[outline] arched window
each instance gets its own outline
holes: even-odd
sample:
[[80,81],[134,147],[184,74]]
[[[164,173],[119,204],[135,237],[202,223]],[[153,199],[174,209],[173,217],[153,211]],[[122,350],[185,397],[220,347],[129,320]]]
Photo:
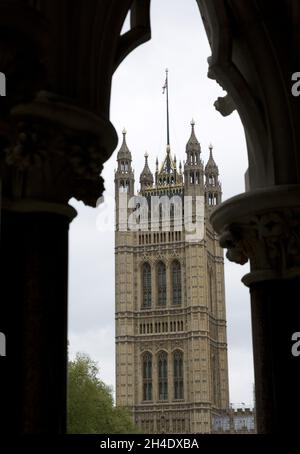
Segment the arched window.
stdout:
[[167,360],[168,362],[167,353],[165,352],[159,352],[158,357],[158,396],[159,400],[167,400],[168,398],[168,371]]
[[146,401],[152,400],[152,354],[148,352],[146,352],[143,356],[143,400]]
[[173,299],[173,304],[176,305],[180,305],[181,303],[181,291],[182,293],[181,284],[181,266],[179,262],[178,261],[174,261],[172,265],[172,279]]
[[166,304],[166,267],[164,263],[163,262],[159,262],[157,266],[157,304],[160,306],[165,306]]
[[175,351],[173,355],[173,361],[174,391],[174,399],[183,399],[184,397],[183,376],[183,353],[180,351]]
[[151,307],[151,267],[149,263],[144,263],[143,266],[142,274],[143,274],[142,278],[143,284],[143,297],[142,306],[143,308],[147,308]]

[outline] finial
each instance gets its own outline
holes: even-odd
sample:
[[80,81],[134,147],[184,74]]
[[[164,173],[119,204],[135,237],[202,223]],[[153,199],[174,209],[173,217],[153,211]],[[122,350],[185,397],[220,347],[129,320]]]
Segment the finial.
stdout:
[[147,150],[144,155],[145,159],[146,163],[148,159],[149,154],[148,156]]
[[212,159],[212,154],[213,146],[210,142],[209,147],[210,152],[210,156]]
[[159,163],[158,162],[158,157],[156,157],[156,171],[158,171],[158,167]]
[[194,119],[192,117],[192,119],[190,123],[192,127],[194,127],[195,123]]
[[166,67],[165,72],[168,73],[168,68],[167,69]]
[[167,153],[169,154],[170,152],[170,145],[168,144],[166,148]]
[[125,136],[127,132],[125,128],[123,128],[122,134]]
[[174,156],[174,163],[176,163],[177,159],[175,153]]

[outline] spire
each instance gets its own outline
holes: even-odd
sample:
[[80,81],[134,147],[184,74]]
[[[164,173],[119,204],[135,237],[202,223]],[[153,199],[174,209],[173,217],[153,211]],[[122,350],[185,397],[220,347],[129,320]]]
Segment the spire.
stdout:
[[218,174],[218,167],[215,162],[213,156],[213,147],[211,143],[209,146],[209,150],[210,152],[208,161],[205,167],[205,172],[207,173],[211,173]]
[[159,173],[169,173],[167,174],[173,173],[176,169],[175,163],[172,158],[171,153],[170,147],[168,144],[166,148],[166,153],[161,169]]
[[129,149],[128,148],[126,141],[126,136],[127,132],[125,128],[124,128],[122,132],[123,136],[123,140],[120,148],[117,155],[117,160],[123,159],[127,159],[131,161],[131,153]]
[[192,118],[190,125],[191,123],[191,132],[190,137],[186,145],[186,150],[187,158],[185,166],[185,168],[188,166],[202,166],[201,160],[200,157],[201,150],[200,143],[199,143],[195,134],[195,122]]
[[143,189],[148,186],[152,186],[154,181],[153,176],[148,164],[148,154],[146,151],[144,156],[145,158],[145,162],[143,170],[140,176],[140,180],[141,188]]
[[200,157],[201,149],[200,145],[195,134],[195,122],[193,118],[190,123],[191,125],[191,132],[190,137],[186,145],[186,153],[187,157],[184,166],[184,181],[187,194],[190,189],[193,190],[197,190],[200,196],[203,186],[203,164]]
[[221,184],[219,180],[219,172],[218,167],[215,162],[213,156],[213,147],[211,143],[209,146],[209,158],[205,167],[205,176],[206,180],[205,185],[205,194],[206,202],[209,207],[212,207],[221,203],[222,195]]
[[134,194],[134,173],[132,167],[132,156],[126,142],[126,132],[125,127],[122,132],[123,136],[123,140],[120,148],[117,154],[117,162],[118,164],[117,169],[115,172],[115,192],[117,196],[120,191],[125,191],[132,195]]
[[195,128],[194,130],[195,122],[193,118],[190,123],[191,125],[191,134],[186,146],[186,151],[200,151],[200,145],[195,134]]

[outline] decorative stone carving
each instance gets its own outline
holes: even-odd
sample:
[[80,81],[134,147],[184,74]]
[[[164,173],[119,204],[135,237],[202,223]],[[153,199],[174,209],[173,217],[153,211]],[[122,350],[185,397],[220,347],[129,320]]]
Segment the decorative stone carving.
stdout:
[[180,349],[182,350],[184,349],[184,345],[183,341],[175,340],[177,341],[172,341],[171,344],[171,349],[172,351],[176,349]]
[[31,125],[25,122],[18,122],[16,129],[16,135],[14,143],[9,147],[4,150],[6,154],[6,163],[15,167],[20,171],[24,171],[31,167],[41,167],[43,162],[46,160],[47,152],[47,147],[45,142],[42,138],[40,133],[39,133],[37,124],[33,124]]
[[[67,203],[71,196],[81,200],[88,205],[95,206],[104,189],[103,180],[100,176],[104,162],[114,149],[117,140],[115,131],[111,124],[100,117],[74,106],[66,100],[45,92],[41,92],[32,103],[15,107],[12,112],[12,118],[14,122],[11,133],[10,145],[5,149],[4,166],[4,178],[5,196],[9,198],[27,198],[50,201],[57,203]],[[13,172],[15,176],[12,183],[8,186],[6,182]]]
[[166,348],[166,342],[162,340],[163,341],[156,342],[155,345],[155,351],[158,352],[160,350],[165,350]]
[[[106,160],[110,157],[117,143],[116,134],[108,119],[112,76],[119,63],[137,46],[150,39],[150,1],[125,0],[121,2],[113,0],[78,2],[76,15],[71,15],[66,0],[33,2],[29,0],[0,1],[0,24],[1,28],[0,57],[1,70],[6,73],[8,97],[3,98],[0,111],[2,120],[0,135],[0,148],[6,151],[2,159],[3,194],[6,199],[32,198],[48,202],[65,204],[72,196],[94,207],[104,188],[103,180],[99,175]],[[130,30],[122,35],[120,30],[129,11],[131,17]],[[84,27],[82,21],[83,13],[87,24],[98,20],[98,27]],[[83,42],[89,43],[88,53],[85,47],[79,44]],[[46,88],[60,96],[41,91]],[[78,50],[70,53],[70,46]]]
[[146,343],[142,343],[144,344],[140,344],[140,351],[141,353],[144,352],[148,351],[152,353],[152,344]]
[[224,116],[229,116],[236,108],[233,101],[231,97],[227,94],[226,96],[222,97],[218,97],[214,104],[215,108]]
[[[252,273],[244,278],[244,283],[250,284],[254,280],[266,280],[276,278],[285,278],[300,275],[300,207],[299,188],[295,186],[275,187],[271,190],[255,191],[255,194],[248,193],[233,198],[223,204],[211,217],[213,224],[220,235],[220,245],[228,250],[226,255],[229,260],[242,265],[250,260]],[[224,227],[220,223],[222,218]]]
[[[300,22],[300,9],[291,7],[290,2],[283,2],[271,8],[266,7],[265,3],[252,0],[242,1],[197,0],[211,48],[211,55],[208,59],[208,76],[216,81],[229,94],[223,98],[219,98],[215,105],[222,115],[227,115],[235,106],[245,129],[249,164],[249,190],[274,185],[300,183],[299,166],[300,131],[297,127],[300,110],[300,106],[295,97],[291,95],[291,76],[300,63],[299,41],[291,25]],[[278,40],[277,29],[290,30],[285,41]],[[284,116],[282,112],[290,112]]]

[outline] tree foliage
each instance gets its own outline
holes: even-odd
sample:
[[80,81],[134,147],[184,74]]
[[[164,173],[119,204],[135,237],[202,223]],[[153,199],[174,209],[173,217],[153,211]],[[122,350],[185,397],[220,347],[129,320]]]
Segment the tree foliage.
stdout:
[[90,359],[87,355],[81,354],[77,354],[76,359],[69,362],[68,375],[68,433],[73,434],[120,434],[133,433],[137,432],[132,422],[132,418],[128,410],[124,408],[114,406],[111,389],[102,381],[98,377],[99,372],[96,363]]

